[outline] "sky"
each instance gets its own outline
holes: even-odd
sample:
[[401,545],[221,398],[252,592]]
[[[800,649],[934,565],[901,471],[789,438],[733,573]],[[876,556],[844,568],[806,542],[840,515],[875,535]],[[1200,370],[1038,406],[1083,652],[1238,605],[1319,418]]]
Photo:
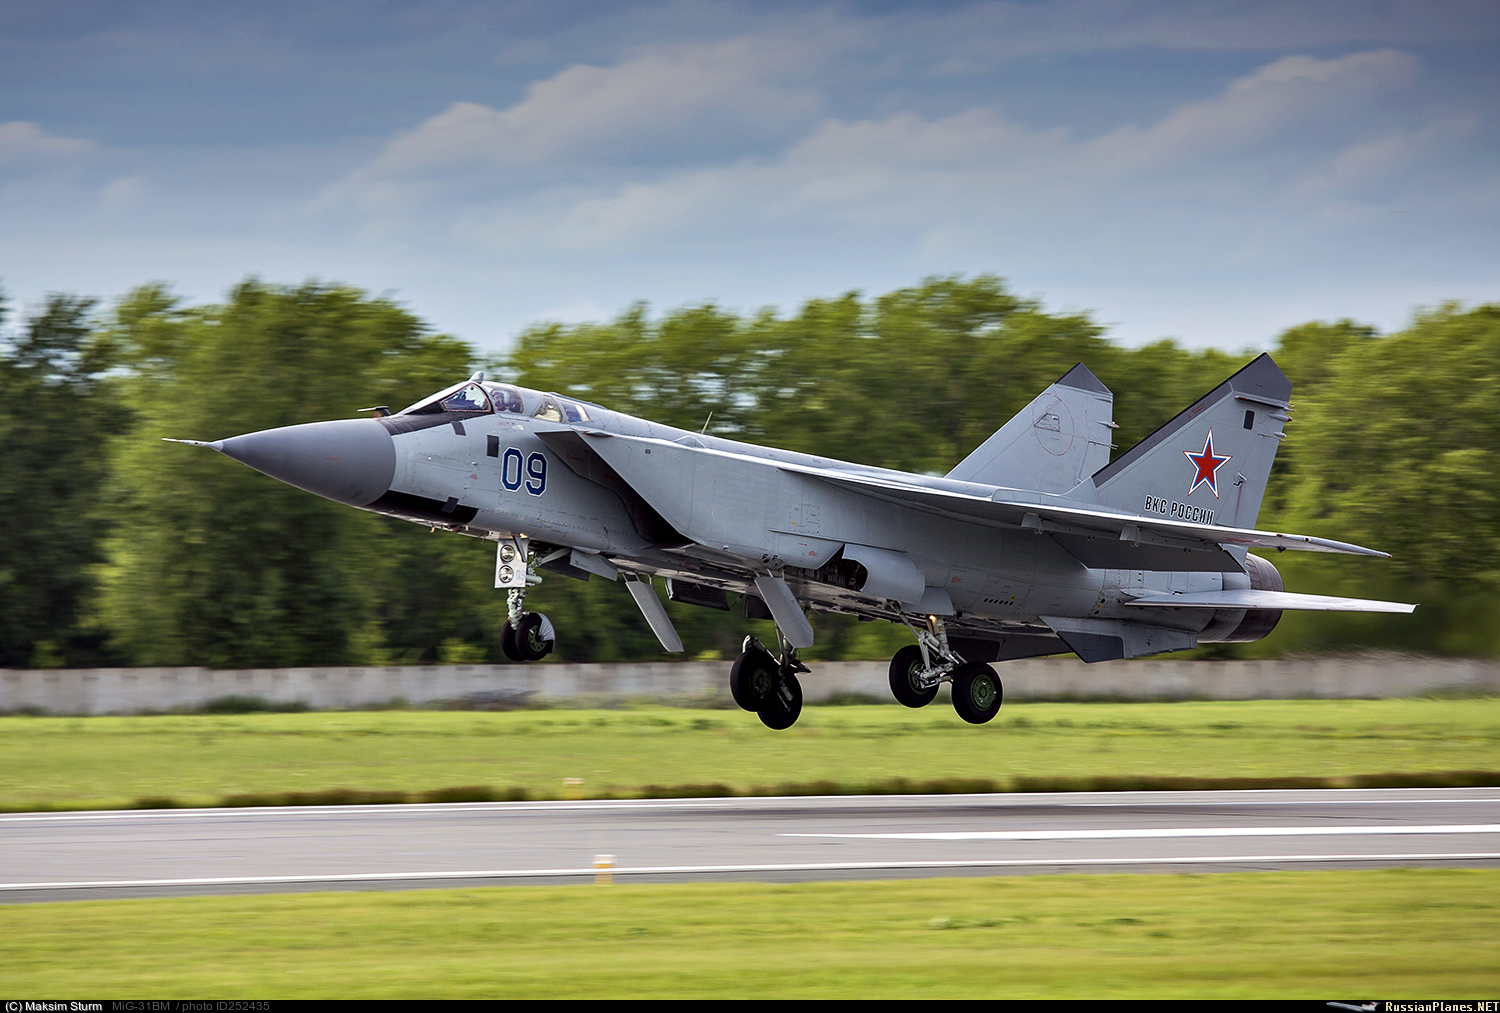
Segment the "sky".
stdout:
[[1205,0],[1040,0],[1036,2],[435,2],[0,0],[0,286],[20,313],[56,290],[112,300],[144,282],[166,282],[189,303],[217,301],[247,275],[286,285],[319,278],[390,296],[436,327],[495,353],[536,322],[605,320],[639,300],[660,311],[703,301],[746,312],[859,290],[872,296],[937,275],[994,274],[1050,311],[1086,311],[1127,345],[1171,337],[1190,347],[1270,348],[1281,329],[1315,319],[1350,318],[1394,331],[1420,307],[1500,301],[1500,5],[1490,0],[1252,3]]

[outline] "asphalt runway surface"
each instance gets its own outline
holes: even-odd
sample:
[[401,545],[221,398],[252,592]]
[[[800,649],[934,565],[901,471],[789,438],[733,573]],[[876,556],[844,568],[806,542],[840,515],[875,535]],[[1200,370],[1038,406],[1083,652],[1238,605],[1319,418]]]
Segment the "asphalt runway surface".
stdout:
[[1322,791],[1172,792],[758,798],[262,808],[11,814],[0,816],[0,903],[174,895],[425,888],[591,882],[606,855],[616,882],[796,881],[1080,872],[1191,872],[1410,866],[1500,867],[1500,789],[1357,789]]

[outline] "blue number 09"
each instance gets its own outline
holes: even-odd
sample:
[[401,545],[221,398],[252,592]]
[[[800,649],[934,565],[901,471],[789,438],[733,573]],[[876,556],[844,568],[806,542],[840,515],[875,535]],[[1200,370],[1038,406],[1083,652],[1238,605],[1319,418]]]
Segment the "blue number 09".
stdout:
[[526,471],[527,475],[526,488],[530,494],[540,496],[545,492],[547,473],[547,462],[545,456],[540,453],[531,453],[528,457]]

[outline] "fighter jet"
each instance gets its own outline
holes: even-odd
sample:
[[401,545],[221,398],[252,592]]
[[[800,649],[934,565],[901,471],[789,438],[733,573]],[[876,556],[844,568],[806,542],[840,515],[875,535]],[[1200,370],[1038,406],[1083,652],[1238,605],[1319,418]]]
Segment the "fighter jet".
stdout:
[[1261,355],[1133,447],[1111,460],[1112,392],[1080,362],[941,478],[911,474],[685,431],[569,397],[487,380],[482,371],[395,414],[381,406],[370,417],[295,425],[210,442],[194,441],[289,485],[350,506],[496,543],[495,587],[508,592],[502,647],[512,660],[540,660],[552,650],[557,635],[546,616],[525,609],[526,595],[546,571],[582,579],[621,580],[667,652],[681,652],[683,644],[653,585],[661,577],[670,601],[728,611],[733,595],[747,616],[775,622],[775,645],[748,636],[728,675],[733,700],[774,730],[791,727],[802,707],[800,651],[814,644],[808,610],[903,624],[914,640],[890,661],[889,687],[908,708],[928,705],[946,681],[959,718],[978,725],[994,718],[1004,697],[995,662],[1071,652],[1090,664],[1266,637],[1285,610],[1411,612],[1414,605],[1286,592],[1276,567],[1250,549],[1388,555],[1337,540],[1254,529],[1270,470],[1291,412],[1291,384],[1268,355]]

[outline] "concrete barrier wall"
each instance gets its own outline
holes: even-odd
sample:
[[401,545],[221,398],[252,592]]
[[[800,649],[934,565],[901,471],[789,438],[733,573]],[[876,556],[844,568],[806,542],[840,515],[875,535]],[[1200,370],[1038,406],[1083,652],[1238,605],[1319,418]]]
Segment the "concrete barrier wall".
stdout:
[[[526,703],[584,703],[634,699],[728,704],[727,662],[658,662],[605,664],[463,665],[225,670],[186,668],[0,670],[0,713],[105,714],[195,709],[216,698],[236,696],[307,705],[313,709],[370,707],[396,700],[419,706],[443,703],[505,706]],[[1164,699],[1378,698],[1416,696],[1435,692],[1500,693],[1500,662],[1370,654],[1344,657],[1234,662],[1145,659],[1088,666],[1067,658],[1029,659],[998,664],[1007,700],[1089,698]],[[812,703],[851,693],[889,700],[885,662],[814,662],[812,675],[802,677],[805,698]]]

